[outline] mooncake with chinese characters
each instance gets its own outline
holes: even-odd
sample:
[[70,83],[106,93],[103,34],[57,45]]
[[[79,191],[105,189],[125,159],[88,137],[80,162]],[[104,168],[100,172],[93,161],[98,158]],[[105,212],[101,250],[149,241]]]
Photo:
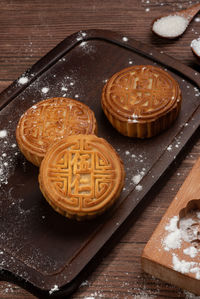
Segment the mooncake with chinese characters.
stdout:
[[156,135],[170,127],[177,117],[180,111],[182,97],[178,82],[166,71],[157,67],[149,65],[137,65],[122,70],[111,77],[103,88],[102,97],[102,107],[105,114],[112,125],[122,134],[129,137],[148,138]]
[[41,191],[48,202],[57,212],[69,218],[80,220],[93,218],[107,210],[118,198],[123,187],[125,174],[123,164],[117,153],[107,141],[94,135],[81,135],[72,135],[53,144],[47,152],[40,166],[39,183]]
[[97,127],[96,120],[93,111],[83,103],[73,99],[58,97],[56,98],[52,98],[39,102],[30,108],[23,114],[18,123],[16,131],[16,137],[19,148],[26,158],[35,165],[39,166],[47,150],[52,143],[69,135],[78,134],[92,134],[96,133]]

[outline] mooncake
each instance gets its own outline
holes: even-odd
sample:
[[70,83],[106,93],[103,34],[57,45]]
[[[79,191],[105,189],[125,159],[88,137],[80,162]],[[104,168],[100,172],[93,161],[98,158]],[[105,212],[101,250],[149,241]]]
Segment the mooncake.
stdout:
[[125,174],[124,170],[123,163],[111,145],[105,139],[92,135],[72,135],[53,144],[47,152],[40,166],[39,181],[40,189],[49,204],[59,213],[69,218],[79,220],[83,220],[93,218],[99,215],[111,207],[119,196],[123,187]]
[[35,165],[39,166],[47,150],[52,143],[69,135],[76,134],[94,134],[97,130],[96,120],[93,111],[88,106],[76,100],[68,98],[56,97],[58,98],[52,98],[39,102],[31,107],[23,114],[18,123],[16,131],[16,137],[19,148],[26,158]]
[[182,97],[178,82],[166,71],[157,67],[149,65],[136,65],[122,70],[112,76],[103,88],[102,97],[102,107],[105,114],[112,125],[115,128],[122,134],[129,137],[148,138],[156,135],[170,127],[177,117],[180,111]]

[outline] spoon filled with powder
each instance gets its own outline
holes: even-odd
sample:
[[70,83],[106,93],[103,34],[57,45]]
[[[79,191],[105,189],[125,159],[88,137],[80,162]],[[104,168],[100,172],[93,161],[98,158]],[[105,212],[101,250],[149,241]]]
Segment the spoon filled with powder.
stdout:
[[192,40],[191,44],[191,48],[194,54],[200,59],[200,36],[199,38]]
[[164,16],[161,17],[156,19],[153,23],[152,27],[152,31],[159,36],[164,38],[173,39],[178,37],[183,34],[186,29],[193,18],[198,12],[200,9],[200,3],[187,8],[189,9],[182,10],[178,12],[173,12],[172,14]]

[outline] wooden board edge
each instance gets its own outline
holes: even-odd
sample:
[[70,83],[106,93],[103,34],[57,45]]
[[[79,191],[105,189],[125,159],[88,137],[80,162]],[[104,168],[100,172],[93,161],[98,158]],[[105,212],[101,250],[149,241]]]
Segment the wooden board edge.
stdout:
[[141,267],[143,271],[155,277],[160,279],[165,282],[176,286],[180,288],[196,294],[196,295],[200,295],[200,284],[196,282],[198,281],[197,280],[193,278],[176,271],[169,267],[165,267],[162,265],[149,259],[144,250],[141,257]]

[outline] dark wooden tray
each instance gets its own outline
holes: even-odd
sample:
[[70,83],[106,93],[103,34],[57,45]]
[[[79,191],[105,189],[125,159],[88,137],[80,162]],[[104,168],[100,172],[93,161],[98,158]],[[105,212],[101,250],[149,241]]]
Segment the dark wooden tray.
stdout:
[[[32,290],[39,290],[42,295],[47,294],[56,284],[64,295],[71,293],[80,282],[89,266],[95,259],[99,255],[113,243],[116,236],[127,228],[129,219],[133,218],[144,205],[144,201],[152,199],[153,187],[158,186],[161,179],[167,172],[192,139],[200,124],[200,103],[199,99],[200,75],[192,69],[151,47],[113,32],[100,30],[91,30],[83,32],[79,32],[67,38],[32,67],[23,76],[28,78],[28,82],[22,85],[18,79],[0,95],[0,130],[6,130],[7,136],[0,138],[0,212],[0,258],[1,276],[5,279],[10,279]],[[126,180],[124,189],[117,203],[109,212],[94,220],[82,223],[71,221],[57,214],[45,201],[38,187],[38,169],[26,161],[16,146],[15,133],[16,125],[22,113],[36,102],[53,96],[65,96],[75,98],[84,102],[95,112],[98,124],[98,135],[110,142],[124,161],[126,173]],[[180,116],[171,128],[158,136],[149,140],[137,140],[122,136],[110,125],[102,111],[100,103],[102,89],[106,80],[114,73],[125,67],[136,64],[154,64],[160,67],[166,68],[179,83],[182,91],[183,102]],[[45,86],[47,93],[42,92]],[[135,188],[138,183],[140,187]]]

